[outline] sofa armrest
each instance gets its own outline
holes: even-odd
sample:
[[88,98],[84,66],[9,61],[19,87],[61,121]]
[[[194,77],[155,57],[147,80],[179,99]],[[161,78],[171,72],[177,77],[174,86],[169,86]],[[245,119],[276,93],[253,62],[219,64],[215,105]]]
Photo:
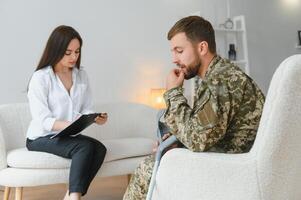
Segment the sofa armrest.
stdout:
[[256,172],[256,163],[251,154],[232,154],[210,153],[198,153],[192,152],[186,149],[174,149],[167,152],[162,158],[156,178],[156,184],[153,195],[153,200],[158,200],[171,199],[175,200],[179,199],[204,199],[208,200],[219,199],[229,199],[233,200],[238,199],[246,199],[251,200],[258,199],[259,195]]
[[0,170],[6,168],[7,168],[7,163],[6,148],[4,137],[1,127],[0,128]]

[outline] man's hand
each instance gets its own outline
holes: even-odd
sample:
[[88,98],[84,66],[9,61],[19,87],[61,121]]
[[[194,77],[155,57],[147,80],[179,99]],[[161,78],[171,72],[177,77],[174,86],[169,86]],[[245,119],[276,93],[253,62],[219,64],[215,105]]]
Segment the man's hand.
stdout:
[[178,87],[183,85],[184,79],[184,72],[180,69],[173,69],[169,74],[167,77],[166,88],[167,90],[171,90],[170,89]]
[[[153,153],[156,153],[158,149],[159,143],[159,141],[156,141],[153,146],[153,150],[152,148]],[[167,133],[163,135],[162,139],[163,141],[167,139],[167,138],[171,136],[171,134],[169,133]],[[176,143],[174,144],[173,144],[169,147],[168,147],[166,151],[171,149],[174,148],[175,148],[179,145]]]
[[95,120],[95,121],[98,125],[102,125],[105,124],[108,118],[107,114],[106,113],[102,113],[101,115],[96,117]]

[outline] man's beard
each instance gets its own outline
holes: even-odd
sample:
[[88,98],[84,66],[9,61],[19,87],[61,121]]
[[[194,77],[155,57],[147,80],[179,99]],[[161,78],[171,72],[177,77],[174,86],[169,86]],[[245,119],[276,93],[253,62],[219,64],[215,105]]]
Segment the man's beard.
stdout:
[[196,76],[197,75],[198,75],[199,70],[201,66],[201,61],[199,60],[197,60],[196,63],[190,64],[192,65],[187,66],[183,65],[185,66],[184,68],[186,69],[186,73],[184,75],[185,80],[188,80]]

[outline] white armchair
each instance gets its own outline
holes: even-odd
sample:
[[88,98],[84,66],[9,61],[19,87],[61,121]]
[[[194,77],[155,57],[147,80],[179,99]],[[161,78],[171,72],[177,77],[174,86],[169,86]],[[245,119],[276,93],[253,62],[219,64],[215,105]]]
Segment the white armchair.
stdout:
[[[22,199],[22,187],[45,185],[61,183],[68,183],[69,168],[72,160],[56,156],[48,153],[28,151],[25,147],[25,134],[31,118],[28,103],[15,104],[0,105],[0,185],[6,186],[4,200],[8,199],[10,188],[16,188],[16,200]],[[107,154],[103,165],[99,171],[98,176],[110,176],[131,174],[137,166],[144,158],[147,155],[151,153],[152,145],[156,135],[156,131],[157,127],[156,120],[157,111],[145,105],[132,103],[111,103],[107,104],[98,105],[95,110],[108,113],[109,119],[107,123],[101,127],[94,125],[83,131],[84,134],[91,136],[101,141],[107,148]]]
[[264,107],[263,113],[255,142],[253,147],[249,153],[241,154],[197,153],[190,152],[188,149],[174,149],[167,152],[162,158],[156,179],[156,184],[152,200],[243,200],[301,200],[301,84],[301,55],[295,55],[284,60],[276,71],[272,79]]

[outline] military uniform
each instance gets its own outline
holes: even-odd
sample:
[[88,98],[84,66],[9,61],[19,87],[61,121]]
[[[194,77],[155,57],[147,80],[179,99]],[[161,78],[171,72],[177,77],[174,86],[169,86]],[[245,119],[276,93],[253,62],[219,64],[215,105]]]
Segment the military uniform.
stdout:
[[[167,125],[170,129],[170,132],[187,148],[192,151],[197,152],[209,151],[227,153],[239,153],[248,152],[251,148],[254,142],[262,112],[264,101],[264,95],[252,79],[245,74],[240,68],[231,63],[227,59],[223,59],[219,56],[215,56],[209,66],[204,78],[197,87],[193,108],[188,107],[187,100],[183,95],[183,88],[179,87],[169,90],[163,95],[167,105],[167,109],[164,117]],[[154,159],[150,155],[145,161],[140,164],[131,180],[126,192],[124,196],[124,200],[145,200],[154,163]]]

